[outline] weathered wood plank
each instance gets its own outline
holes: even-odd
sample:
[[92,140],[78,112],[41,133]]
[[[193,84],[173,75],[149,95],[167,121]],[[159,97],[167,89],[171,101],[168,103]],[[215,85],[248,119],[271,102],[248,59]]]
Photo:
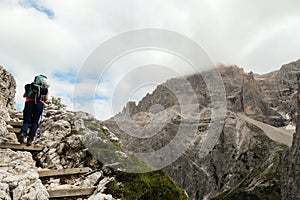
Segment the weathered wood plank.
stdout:
[[7,148],[15,150],[33,151],[42,151],[44,148],[44,146],[30,145],[32,146],[26,146],[26,144],[16,144],[4,143],[0,143],[0,148],[4,148],[8,149]]
[[10,113],[10,116],[13,118],[17,118],[22,119],[23,118],[23,114],[21,113]]
[[87,173],[91,171],[91,168],[87,167],[83,168],[73,168],[67,169],[51,170],[38,170],[38,173],[40,178],[43,177],[60,176],[66,175],[81,174]]
[[21,127],[23,124],[23,122],[21,121],[7,121],[6,123],[14,127]]
[[95,190],[98,187],[90,187],[86,188],[78,188],[62,189],[52,190],[48,190],[49,196],[49,198],[55,198],[70,197],[83,196],[87,196],[92,195]]
[[12,128],[9,127],[6,129],[10,132],[19,133],[20,132],[20,128]]
[[9,113],[11,115],[22,114],[22,111],[18,111],[10,110]]

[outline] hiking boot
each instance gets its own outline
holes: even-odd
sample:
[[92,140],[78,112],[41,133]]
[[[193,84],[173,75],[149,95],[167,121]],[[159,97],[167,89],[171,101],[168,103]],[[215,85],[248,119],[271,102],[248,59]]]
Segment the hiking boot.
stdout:
[[21,131],[21,132],[17,134],[17,138],[19,143],[22,144],[24,143],[24,138],[25,134]]
[[31,146],[31,145],[33,141],[33,139],[29,138],[27,140],[27,146]]

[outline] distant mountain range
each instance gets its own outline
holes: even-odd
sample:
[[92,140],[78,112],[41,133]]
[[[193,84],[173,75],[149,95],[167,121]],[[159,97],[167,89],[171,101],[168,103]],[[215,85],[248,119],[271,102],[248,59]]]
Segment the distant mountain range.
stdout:
[[[222,66],[218,68],[224,83],[226,93],[227,109],[226,117],[222,132],[217,143],[209,154],[203,158],[199,158],[198,153],[204,140],[209,135],[208,130],[211,120],[211,100],[205,82],[200,74],[194,74],[186,78],[197,95],[197,102],[185,101],[189,104],[199,104],[199,109],[203,112],[203,116],[197,123],[198,131],[187,151],[172,164],[164,168],[168,175],[172,177],[178,185],[185,189],[191,199],[300,199],[299,189],[300,173],[300,137],[295,134],[293,146],[292,139],[296,123],[298,85],[297,80],[297,75],[300,71],[300,60],[281,66],[281,69],[267,74],[261,75],[252,72],[248,73],[237,66]],[[181,78],[174,78],[157,87],[152,94],[148,94],[137,104],[133,102],[129,102],[121,113],[103,123],[119,137],[125,149],[135,152],[147,152],[157,150],[167,145],[176,135],[181,123],[184,123],[177,97],[181,93],[186,94],[186,91],[176,90],[176,95],[173,91],[183,82]],[[148,132],[158,132],[152,137],[144,139],[131,136],[127,131],[134,131],[130,125],[132,121],[142,127],[146,126]],[[153,110],[153,105],[163,105],[165,112]],[[122,119],[123,128],[116,123],[115,119]],[[161,127],[161,120],[165,116],[166,123]],[[190,130],[187,126],[184,130],[188,135]],[[288,146],[292,146],[289,152]],[[191,111],[191,115],[196,111]]]

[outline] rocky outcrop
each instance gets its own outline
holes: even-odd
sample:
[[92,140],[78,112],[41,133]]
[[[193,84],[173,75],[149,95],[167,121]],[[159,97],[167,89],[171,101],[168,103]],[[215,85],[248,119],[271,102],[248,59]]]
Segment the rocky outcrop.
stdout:
[[298,83],[297,104],[296,108],[297,112],[296,123],[296,133],[294,134],[292,147],[286,151],[283,158],[282,180],[282,199],[285,200],[293,199],[294,200],[299,200],[300,198],[300,192],[299,194],[300,186],[300,116],[299,112],[300,106],[300,74],[298,74]]
[[[110,195],[104,194],[105,186],[113,180],[110,170],[102,167],[102,163],[91,155],[84,146],[82,138],[84,133],[90,130],[84,126],[84,120],[93,120],[96,124],[101,123],[90,115],[82,112],[75,113],[66,110],[65,106],[60,103],[61,99],[57,98],[53,98],[47,103],[43,118],[44,116],[43,130],[40,138],[35,140],[33,144],[44,145],[44,151],[38,154],[34,154],[34,158],[29,152],[14,151],[9,149],[0,149],[0,199],[8,200],[13,199],[45,200],[49,198],[48,189],[64,189],[78,187],[85,187],[98,186],[98,188],[90,198],[93,199],[98,198],[115,199]],[[15,133],[8,131],[7,121],[21,121],[17,118],[11,117],[9,113],[15,113],[22,114],[17,111],[14,111],[15,107],[14,101],[16,86],[13,76],[0,66],[0,143],[13,143],[18,144]],[[77,167],[84,167],[89,166],[94,170],[87,176],[83,176],[78,178],[66,179],[60,178],[40,181],[37,169],[61,169]],[[115,137],[111,136],[114,141],[118,141]]]
[[48,199],[49,195],[45,187],[39,178],[39,176],[35,169],[35,162],[29,152],[16,152],[9,149],[0,149],[0,195],[0,199],[8,200],[13,199],[37,199],[44,200]]
[[260,88],[263,95],[262,97],[267,104],[267,106],[281,115],[285,120],[285,124],[292,123],[293,125],[295,124],[297,107],[296,98],[298,85],[297,87],[297,75],[300,70],[300,60],[286,64],[281,67],[281,69],[264,75],[255,75],[256,81]]
[[71,168],[90,167],[93,171],[87,176],[75,177],[71,179],[59,178],[50,180],[43,183],[47,189],[63,189],[81,187],[90,187],[98,185],[98,188],[95,192],[89,199],[93,199],[96,197],[101,197],[113,200],[114,198],[110,195],[104,193],[105,186],[114,179],[111,173],[111,170],[103,166],[101,162],[89,152],[87,146],[85,146],[85,136],[91,132],[92,132],[85,123],[96,124],[93,126],[99,126],[100,122],[91,115],[83,112],[75,112],[67,111],[64,105],[62,105],[59,99],[53,97],[51,100],[46,103],[43,119],[43,131],[40,138],[33,142],[45,146],[44,150],[36,156],[37,166],[43,169],[62,169]]
[[270,108],[268,99],[264,99],[264,92],[266,92],[262,90],[262,84],[258,84],[257,79],[253,73],[245,73],[243,69],[236,66],[232,66],[228,67],[220,66],[219,70],[222,75],[222,78],[226,89],[227,99],[227,108],[232,111],[237,112],[242,112],[254,119],[279,127],[285,125],[285,121],[281,114],[274,109]]
[[14,77],[1,66],[0,67],[0,91],[1,89],[0,98],[0,108],[4,109],[5,108],[11,109],[15,109],[15,101],[14,101],[16,90],[16,83]]
[[0,91],[1,89],[0,96],[0,142],[9,142],[16,143],[17,139],[14,133],[10,133],[7,129],[6,125],[6,121],[10,120],[9,112],[10,111],[8,110],[15,109],[15,101],[14,101],[16,90],[16,83],[14,77],[1,66],[0,67]]
[[[0,199],[26,199],[39,200],[48,199],[49,195],[47,190],[55,190],[73,188],[84,188],[97,186],[97,190],[88,198],[93,199],[98,198],[114,200],[112,196],[105,193],[106,185],[114,180],[112,170],[106,167],[90,153],[84,145],[84,134],[92,131],[86,127],[85,122],[94,123],[96,127],[100,122],[90,115],[82,112],[73,112],[65,110],[65,106],[60,103],[60,99],[53,98],[46,104],[43,119],[43,131],[39,138],[36,138],[33,145],[41,145],[45,146],[43,151],[33,156],[28,152],[13,151],[9,149],[0,149]],[[75,168],[90,167],[92,171],[88,175],[68,179],[64,177],[60,177],[40,180],[37,170]],[[116,138],[108,134],[107,139],[112,138],[115,143]],[[6,124],[3,126],[6,131]]]

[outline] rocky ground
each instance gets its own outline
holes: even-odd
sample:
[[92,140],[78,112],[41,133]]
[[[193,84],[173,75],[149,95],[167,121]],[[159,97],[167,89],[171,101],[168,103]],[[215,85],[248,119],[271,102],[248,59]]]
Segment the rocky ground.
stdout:
[[[15,151],[8,149],[1,149],[1,179],[1,188],[0,199],[48,199],[47,189],[61,189],[87,187],[98,185],[98,188],[93,195],[85,199],[114,199],[111,195],[103,193],[108,183],[114,180],[112,175],[110,169],[102,167],[100,162],[91,155],[84,146],[82,140],[82,135],[76,131],[83,130],[89,131],[85,126],[82,120],[84,118],[90,119],[93,117],[84,113],[77,113],[79,116],[76,120],[76,113],[72,112],[66,111],[65,107],[61,105],[58,99],[53,98],[46,106],[44,113],[43,131],[41,137],[34,141],[34,145],[41,145],[45,146],[44,150],[39,153],[34,153]],[[61,177],[40,180],[37,170],[54,169],[62,169],[84,167],[91,167],[91,172],[85,176],[67,178]],[[14,143],[18,143],[16,137],[11,137],[10,140],[5,140],[5,142]],[[6,135],[14,135],[14,133],[9,133],[6,129],[6,124],[4,124],[3,129]],[[15,118],[7,120],[12,121],[17,121],[18,119]]]
[[[46,189],[60,189],[73,187],[86,187],[98,185],[98,189],[95,192],[89,199],[114,199],[111,195],[103,193],[107,184],[115,180],[110,169],[105,167],[85,149],[82,139],[83,135],[78,132],[89,132],[90,130],[86,128],[83,120],[85,119],[99,123],[96,119],[89,115],[84,113],[76,113],[67,111],[61,103],[59,99],[54,98],[45,105],[43,116],[43,130],[40,139],[36,139],[33,143],[45,146],[44,150],[38,154],[7,149],[0,149],[0,199],[36,199],[40,200],[44,199],[48,199],[49,195]],[[0,142],[7,143],[18,144],[15,133],[9,132],[7,128],[11,127],[5,123],[8,121],[22,121],[16,117],[10,116],[10,113],[16,113],[14,100],[16,85],[14,78],[0,65],[0,88],[1,92],[0,99]],[[45,180],[40,180],[37,170],[44,169],[61,169],[79,167],[91,167],[91,171],[87,176],[73,177],[70,179],[60,178]],[[117,140],[108,134],[107,138],[111,137],[113,141]]]

